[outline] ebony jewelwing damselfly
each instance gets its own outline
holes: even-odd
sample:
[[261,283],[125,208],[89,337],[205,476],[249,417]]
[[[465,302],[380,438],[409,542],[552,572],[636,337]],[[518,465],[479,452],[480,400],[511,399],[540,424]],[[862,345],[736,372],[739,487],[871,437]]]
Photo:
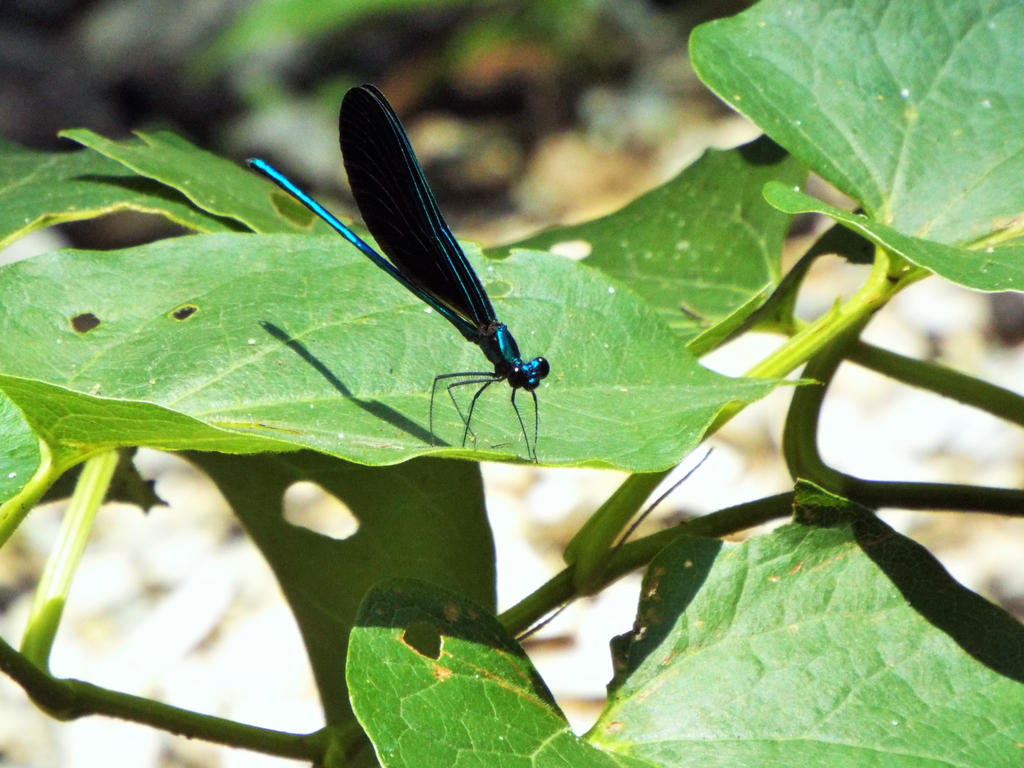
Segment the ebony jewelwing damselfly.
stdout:
[[[543,356],[523,361],[516,342],[506,325],[498,320],[488,296],[441,213],[403,127],[388,101],[374,86],[366,84],[350,89],[343,99],[339,116],[340,147],[351,190],[364,222],[387,258],[379,253],[279,171],[261,159],[248,159],[249,167],[265,175],[316,214],[376,264],[449,321],[468,340],[478,345],[495,370],[449,373],[436,376],[431,387],[430,430],[433,435],[433,402],[438,382],[457,379],[445,387],[464,423],[463,446],[470,432],[470,422],[479,397],[492,383],[505,380],[512,387],[511,400],[526,444],[528,457],[535,461],[539,422],[536,389],[549,372],[549,364]],[[515,398],[521,388],[532,394],[534,408],[533,448]],[[480,384],[464,417],[452,391],[455,387]]]

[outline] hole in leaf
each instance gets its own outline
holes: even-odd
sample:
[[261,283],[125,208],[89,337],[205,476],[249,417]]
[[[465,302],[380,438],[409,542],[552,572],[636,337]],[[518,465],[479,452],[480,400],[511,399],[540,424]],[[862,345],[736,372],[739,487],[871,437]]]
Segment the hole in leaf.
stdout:
[[355,534],[359,526],[358,520],[345,503],[319,485],[309,481],[298,481],[289,486],[284,492],[282,503],[284,519],[290,523],[338,540],[346,539]]
[[590,241],[583,239],[577,239],[573,240],[561,241],[551,245],[548,249],[551,253],[576,261],[580,261],[586,258],[592,253],[593,245]]
[[441,645],[441,636],[438,630],[433,624],[424,621],[411,623],[402,634],[402,641],[409,647],[421,655],[436,660],[440,657]]
[[182,321],[187,319],[198,311],[198,307],[191,304],[186,304],[177,308],[171,312],[171,317],[176,320]]
[[71,327],[75,332],[84,334],[99,326],[101,322],[99,318],[91,312],[77,314],[71,318]]

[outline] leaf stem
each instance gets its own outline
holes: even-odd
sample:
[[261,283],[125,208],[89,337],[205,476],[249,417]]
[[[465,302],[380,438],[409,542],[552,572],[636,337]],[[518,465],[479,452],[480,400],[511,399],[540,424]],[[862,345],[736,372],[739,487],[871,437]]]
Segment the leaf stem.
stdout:
[[111,450],[90,458],[85,462],[63,520],[56,544],[48,559],[35,594],[30,615],[21,646],[22,653],[31,661],[42,669],[47,669],[49,656],[59,624],[73,575],[83,552],[97,512],[106,494],[118,462],[118,451]]
[[1024,427],[1024,397],[1012,391],[934,362],[914,359],[859,341],[847,348],[845,355],[847,360],[912,386],[927,390],[990,413],[1006,421]]
[[[726,508],[691,520],[678,526],[626,543],[612,554],[605,566],[597,575],[600,582],[594,585],[594,592],[615,581],[625,574],[649,562],[661,549],[682,536],[719,537],[740,531],[791,514],[793,494],[788,492]],[[517,635],[525,631],[545,615],[576,596],[575,577],[576,565],[570,565],[516,605],[500,615],[498,620],[511,632]]]
[[56,719],[67,720],[95,714],[107,715],[154,727],[190,738],[200,738],[217,743],[298,759],[317,761],[341,741],[355,742],[359,728],[353,724],[352,733],[331,728],[325,728],[310,734],[295,734],[256,727],[171,706],[147,698],[110,690],[78,680],[54,678],[0,638],[0,669],[18,683],[38,706]]
[[[874,312],[886,303],[900,290],[930,274],[926,270],[914,267],[900,257],[895,256],[880,248],[876,248],[872,269],[868,279],[849,300],[841,304],[837,302],[831,309],[812,322],[805,325],[776,350],[750,368],[744,375],[750,378],[782,378],[807,361],[829,343],[853,327],[866,322]],[[735,401],[725,406],[709,429],[708,434],[714,433],[745,407],[745,403]]]
[[59,477],[62,470],[56,467],[51,450],[46,442],[39,440],[40,463],[32,476],[19,491],[0,506],[0,549],[3,546],[33,507]]
[[1024,416],[1020,413],[1021,398],[1004,390],[1001,394],[993,391],[999,388],[939,366],[922,363],[862,345],[853,338],[848,343],[839,340],[812,359],[805,368],[805,375],[822,383],[817,386],[803,386],[795,392],[784,429],[784,453],[791,475],[796,479],[806,479],[829,491],[872,508],[884,506],[905,508],[1005,514],[1018,516],[1024,514],[1024,490],[940,483],[867,480],[838,471],[824,462],[819,453],[816,437],[818,420],[829,382],[848,351],[855,350],[861,360],[868,359],[875,365],[902,372],[904,380],[911,379],[927,387],[969,402],[988,395],[995,395],[994,412],[1017,410],[1012,420],[1020,424]]
[[[816,320],[803,326],[781,346],[747,371],[746,377],[767,379],[782,378],[804,363],[833,340],[854,328],[863,327],[875,311],[906,286],[931,273],[911,265],[900,257],[876,247],[871,271],[864,285],[845,303],[839,303]],[[611,545],[650,493],[667,475],[670,470],[657,473],[631,475],[594,514],[570,543],[565,552],[566,561],[577,566],[573,577],[580,594],[591,592],[600,578],[597,572]],[[736,401],[725,405],[704,435],[713,434],[745,407],[746,403]]]
[[589,518],[567,545],[563,556],[567,564],[574,565],[574,582],[578,594],[589,594],[600,580],[601,571],[606,564],[615,541],[637,511],[667,474],[663,473],[640,473],[630,476]]

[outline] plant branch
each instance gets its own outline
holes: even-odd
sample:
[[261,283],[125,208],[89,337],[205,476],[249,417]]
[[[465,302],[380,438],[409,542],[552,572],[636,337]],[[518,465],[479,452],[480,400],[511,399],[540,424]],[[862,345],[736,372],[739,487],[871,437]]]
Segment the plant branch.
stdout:
[[[846,303],[838,304],[813,322],[803,326],[787,342],[747,371],[745,377],[771,379],[786,376],[839,336],[864,326],[874,312],[901,289],[930,274],[877,247],[872,269],[867,281]],[[574,573],[574,583],[582,593],[590,593],[601,580],[597,573],[612,543],[651,492],[667,475],[670,470],[658,473],[648,473],[630,476],[592,516],[566,549],[566,561],[578,565]],[[725,406],[707,430],[705,436],[713,434],[746,406],[744,402],[733,402]]]
[[0,669],[18,683],[38,706],[56,719],[69,720],[90,715],[106,715],[147,725],[180,735],[291,758],[315,761],[323,758],[331,745],[344,735],[329,727],[310,734],[294,734],[256,727],[171,706],[147,698],[114,691],[77,680],[54,678],[0,638]]
[[1012,391],[933,362],[914,359],[868,344],[859,340],[846,350],[846,359],[906,384],[933,392],[987,412],[1002,419],[1024,427],[1024,397]]
[[[816,439],[818,420],[829,382],[848,351],[859,348],[854,337],[848,343],[839,341],[821,352],[807,364],[804,375],[822,384],[800,387],[794,394],[784,430],[783,449],[789,470],[794,479],[806,479],[833,493],[873,508],[884,506],[917,509],[981,512],[1014,515],[1024,515],[1024,490],[941,483],[867,480],[841,472],[826,464],[820,456]],[[1020,397],[1004,391],[1000,394],[991,391],[997,388],[940,366],[920,364],[914,366],[908,359],[861,344],[864,348],[855,353],[862,359],[870,359],[872,364],[902,371],[904,380],[911,379],[925,386],[926,376],[934,378],[927,387],[945,393],[947,384],[952,396],[968,401],[992,394],[997,396],[992,410],[1011,410],[1015,400],[1018,411],[1013,420],[1020,424]]]
[[39,463],[32,476],[19,491],[0,505],[0,549],[4,545],[31,510],[62,475],[97,451],[92,448],[56,443],[51,444],[39,438]]
[[574,566],[574,583],[578,594],[589,594],[600,580],[601,571],[607,563],[614,542],[644,502],[668,473],[638,473],[630,476],[589,518],[567,545],[563,556],[566,563]]
[[21,523],[29,512],[57,479],[62,472],[55,466],[50,448],[44,441],[39,440],[40,462],[34,474],[17,493],[0,506],[0,547],[2,547]]
[[[611,555],[599,576],[600,582],[593,587],[595,591],[615,581],[627,573],[647,563],[668,544],[683,536],[718,537],[734,533],[792,513],[793,494],[789,492],[729,507],[625,544]],[[513,634],[521,634],[546,614],[579,595],[574,584],[576,566],[571,565],[564,569],[526,598],[499,616],[499,621]]]
[[22,653],[31,661],[42,669],[47,669],[49,656],[73,576],[85,547],[96,514],[106,494],[120,457],[115,449],[92,457],[86,461],[63,519],[56,546],[51,551],[36,591],[21,648]]
[[[872,314],[902,289],[931,273],[913,266],[880,248],[875,249],[875,258],[869,278],[859,290],[844,303],[838,303],[830,310],[812,322],[805,325],[777,349],[749,369],[744,375],[751,378],[779,379],[789,374],[838,337],[868,320]],[[745,407],[746,403],[734,402],[725,407],[708,430],[709,435],[714,433]]]

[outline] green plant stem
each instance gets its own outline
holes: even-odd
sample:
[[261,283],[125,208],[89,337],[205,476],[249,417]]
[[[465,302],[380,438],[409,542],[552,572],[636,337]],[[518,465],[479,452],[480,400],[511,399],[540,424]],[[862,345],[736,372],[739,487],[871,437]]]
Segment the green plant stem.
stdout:
[[912,359],[858,340],[846,350],[846,359],[906,384],[930,391],[987,412],[1004,420],[1024,427],[1024,398],[1017,393],[933,362]]
[[0,506],[0,549],[4,545],[29,512],[58,478],[63,470],[56,467],[49,446],[40,439],[39,443],[40,461],[34,474],[17,493]]
[[[814,321],[805,325],[775,351],[753,366],[745,373],[745,377],[774,379],[783,378],[805,362],[834,340],[853,328],[863,325],[875,311],[886,303],[900,290],[930,274],[926,271],[912,266],[880,248],[875,249],[875,258],[869,278],[847,302],[836,305]],[[708,430],[709,434],[714,433],[745,407],[746,403],[734,402],[724,407]]]
[[594,512],[566,546],[564,557],[566,563],[574,566],[574,581],[578,594],[590,594],[600,580],[600,576],[616,539],[640,507],[664,478],[667,473],[643,473],[632,475]]
[[[779,348],[749,369],[745,375],[750,378],[778,379],[786,376],[833,340],[854,328],[862,327],[876,310],[887,302],[898,291],[929,274],[877,247],[872,269],[866,282],[846,303],[838,304],[813,322],[805,325]],[[569,544],[565,552],[566,561],[579,566],[574,577],[581,593],[592,592],[599,579],[599,573],[614,541],[651,492],[667,475],[670,469],[659,473],[648,473],[630,476],[596,512]],[[726,405],[707,430],[706,435],[713,434],[746,406],[744,402],[734,402]]]
[[839,493],[837,489],[843,482],[840,474],[824,463],[818,450],[817,440],[818,422],[825,393],[843,357],[845,348],[854,340],[867,322],[867,317],[855,328],[850,329],[845,339],[836,339],[808,362],[802,375],[812,383],[798,388],[793,395],[782,434],[782,451],[789,473],[794,480],[807,479],[823,488]]
[[49,656],[73,576],[83,552],[97,512],[106,494],[118,462],[118,452],[114,450],[94,456],[86,461],[63,519],[57,542],[50,554],[35,594],[30,615],[20,649],[27,658],[42,669],[47,669]]
[[[833,493],[872,508],[886,506],[915,509],[982,512],[1015,515],[1024,515],[1024,490],[939,483],[867,480],[841,472],[827,465],[821,458],[816,440],[818,420],[828,385],[846,354],[859,346],[852,334],[848,340],[839,340],[809,361],[804,374],[821,385],[800,387],[794,394],[784,429],[783,452],[791,475],[796,479],[806,479]],[[873,364],[902,370],[903,375],[924,383],[928,367],[937,379],[927,385],[931,388],[950,386],[950,390],[963,396],[966,403],[984,396],[992,386],[947,369],[935,370],[940,366],[913,365],[908,360],[880,350],[865,348],[855,353],[863,359],[870,359]],[[1012,394],[1004,391],[995,408],[1013,410]],[[1019,412],[1015,420],[1021,420]]]
[[[595,591],[615,581],[625,574],[649,562],[660,550],[681,536],[720,537],[792,514],[793,492],[788,492],[729,507],[625,544],[611,555],[605,567],[599,574],[600,581],[595,587]],[[570,565],[516,605],[500,615],[499,620],[511,633],[521,634],[548,613],[577,595],[575,584],[575,565]]]
[[174,707],[143,697],[113,691],[78,680],[53,678],[0,638],[0,669],[17,682],[38,706],[57,719],[68,720],[90,715],[107,715],[155,727],[176,734],[292,758],[314,761],[326,754],[330,739],[337,739],[339,735],[328,728],[307,735],[288,733],[255,727]]

